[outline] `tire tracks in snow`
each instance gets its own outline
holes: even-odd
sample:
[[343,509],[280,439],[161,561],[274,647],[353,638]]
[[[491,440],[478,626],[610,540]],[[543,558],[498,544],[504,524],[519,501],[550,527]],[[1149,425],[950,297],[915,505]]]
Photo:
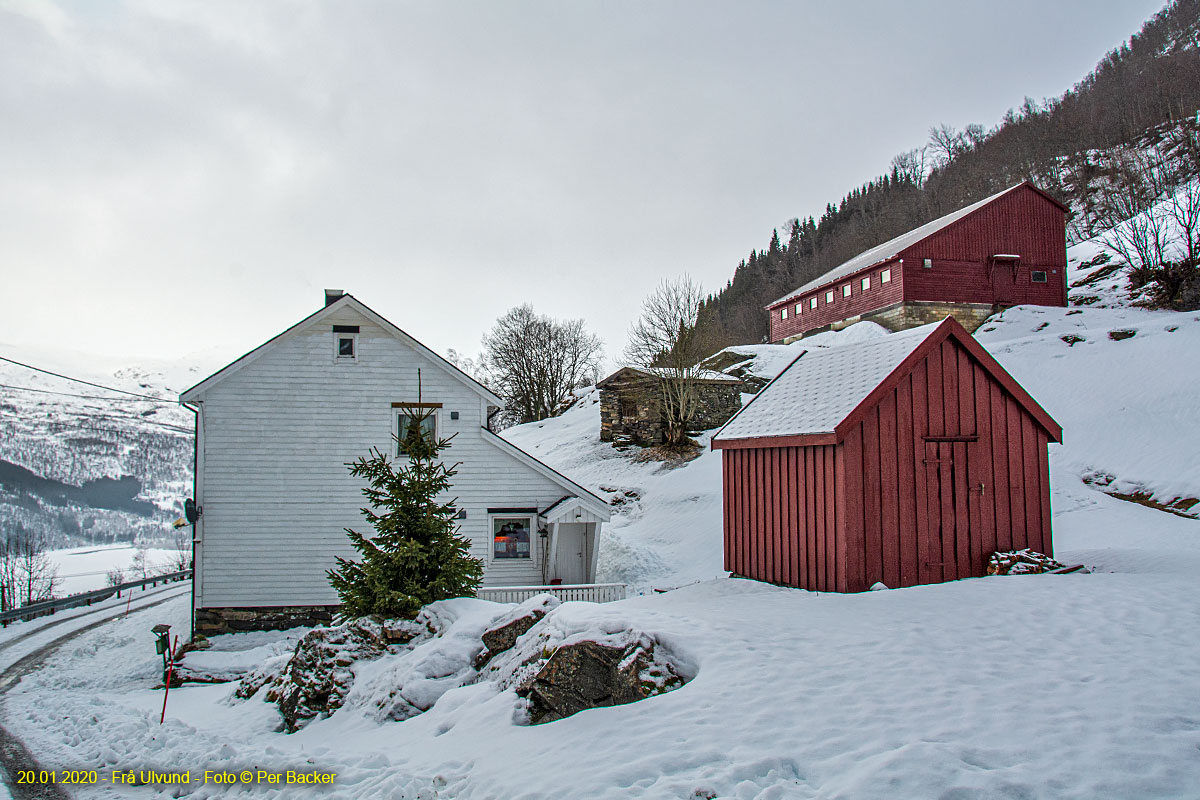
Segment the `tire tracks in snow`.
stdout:
[[[0,768],[5,785],[15,800],[70,800],[70,794],[58,784],[16,784],[12,777],[22,770],[40,771],[41,767],[24,743],[0,724]],[[65,633],[41,645],[0,672],[0,699],[16,684],[21,677],[40,667],[48,657],[73,638],[102,626],[126,614],[125,609],[119,607],[106,616]],[[47,624],[0,644],[1,650],[49,628],[92,615],[84,614]],[[171,592],[151,602],[139,604],[129,609],[129,613],[151,608],[186,594],[191,589],[189,584],[186,591]],[[104,613],[100,610],[92,613]]]

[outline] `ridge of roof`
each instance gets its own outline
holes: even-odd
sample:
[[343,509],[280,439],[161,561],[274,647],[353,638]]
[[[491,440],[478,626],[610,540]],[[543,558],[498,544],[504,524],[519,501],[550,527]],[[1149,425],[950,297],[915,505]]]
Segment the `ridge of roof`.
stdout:
[[484,397],[502,406],[504,400],[450,362],[347,292],[334,301],[312,313],[179,394],[180,402],[191,402],[197,392],[205,391],[259,358],[276,342],[287,335],[332,313],[344,304],[349,304],[358,312],[438,365],[445,367],[450,374]]

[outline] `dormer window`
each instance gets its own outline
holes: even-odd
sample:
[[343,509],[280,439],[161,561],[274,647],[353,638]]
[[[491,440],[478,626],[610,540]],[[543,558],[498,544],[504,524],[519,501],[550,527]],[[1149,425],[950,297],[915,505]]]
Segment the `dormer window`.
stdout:
[[334,352],[335,362],[353,362],[358,360],[358,350],[357,343],[359,332],[359,326],[333,325]]

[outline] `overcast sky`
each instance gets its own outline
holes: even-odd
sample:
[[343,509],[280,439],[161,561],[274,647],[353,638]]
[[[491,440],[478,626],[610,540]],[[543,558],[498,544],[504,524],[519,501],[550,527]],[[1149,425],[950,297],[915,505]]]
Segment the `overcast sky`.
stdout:
[[1025,97],[1059,96],[1162,6],[1161,0],[822,2],[225,2],[0,0],[0,355],[20,358],[58,348],[113,357],[233,359],[321,306],[324,287],[344,288],[436,351],[478,352],[480,337],[506,309],[524,302],[557,317],[583,317],[617,357],[642,298],[663,278],[689,272],[711,291],[723,285],[738,262],[793,216],[819,215],[827,202],[887,169],[892,155],[923,143],[932,124],[993,124]]

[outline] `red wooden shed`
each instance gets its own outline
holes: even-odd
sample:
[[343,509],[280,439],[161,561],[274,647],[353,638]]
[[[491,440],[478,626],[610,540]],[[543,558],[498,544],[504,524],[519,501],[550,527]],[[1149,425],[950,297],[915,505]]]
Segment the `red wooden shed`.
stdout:
[[954,316],[972,331],[999,308],[1022,304],[1061,306],[1067,305],[1066,206],[1027,181],[953,212],[859,254],[768,305],[770,342],[790,341],[812,333],[868,319],[896,331]]
[[848,345],[807,349],[714,436],[712,447],[723,451],[724,560],[726,569],[739,575],[810,590],[858,592],[880,582],[892,588],[984,575],[990,552],[1028,547],[1052,556],[1048,443],[1061,441],[1061,428],[958,322],[948,317],[941,322]]

